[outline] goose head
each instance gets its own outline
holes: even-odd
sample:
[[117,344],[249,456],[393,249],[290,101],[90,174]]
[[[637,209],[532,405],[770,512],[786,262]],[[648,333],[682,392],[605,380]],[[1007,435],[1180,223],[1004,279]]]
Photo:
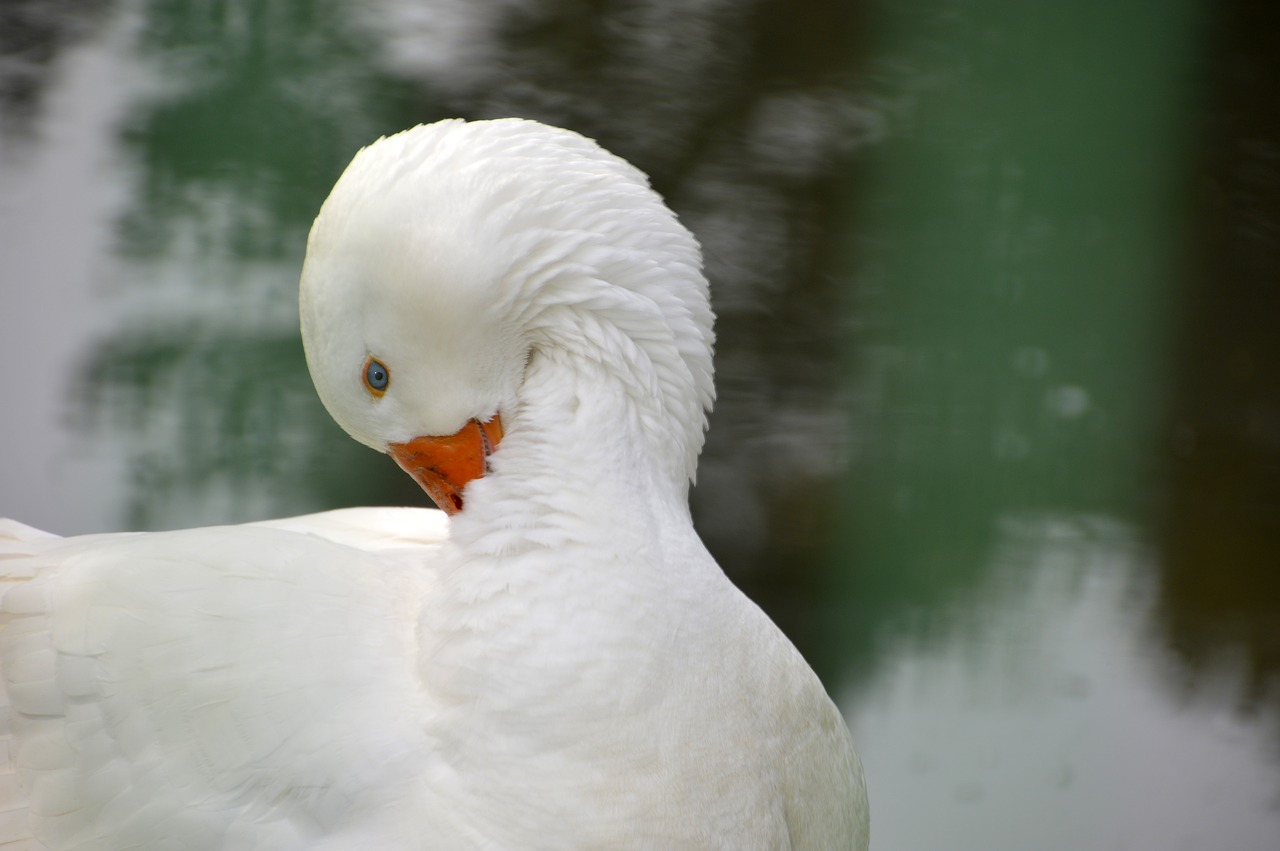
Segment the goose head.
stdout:
[[381,139],[357,153],[324,203],[309,235],[301,282],[301,324],[307,362],[319,395],[330,414],[356,440],[394,458],[450,514],[462,509],[466,482],[484,474],[510,420],[521,405],[528,366],[539,354],[579,357],[604,365],[650,417],[686,483],[694,474],[712,394],[712,319],[697,243],[650,187],[645,175],[580,135],[527,120],[443,121]]

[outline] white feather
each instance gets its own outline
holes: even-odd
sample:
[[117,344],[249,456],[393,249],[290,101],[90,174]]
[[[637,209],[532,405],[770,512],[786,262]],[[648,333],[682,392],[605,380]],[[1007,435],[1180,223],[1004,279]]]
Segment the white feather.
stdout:
[[[484,476],[466,486],[465,509],[448,523],[439,512],[410,509],[354,509],[235,527],[59,539],[7,520],[0,528],[0,666],[7,703],[0,712],[0,849],[123,849],[734,848],[866,848],[867,816],[861,768],[842,720],[811,670],[773,624],[729,583],[692,530],[686,499],[711,399],[711,315],[695,242],[633,168],[577,135],[524,121],[442,122],[380,141],[356,156],[312,228],[302,285],[303,342],[322,401],[353,436],[378,450],[420,434],[450,434],[469,419],[501,415],[508,429]],[[361,363],[375,354],[391,371],[385,395],[370,395],[359,382]]]

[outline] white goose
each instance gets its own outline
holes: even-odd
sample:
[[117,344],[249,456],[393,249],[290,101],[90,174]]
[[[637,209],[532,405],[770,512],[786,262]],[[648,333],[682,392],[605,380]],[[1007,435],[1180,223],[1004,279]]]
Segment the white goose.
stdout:
[[604,848],[865,849],[869,828],[861,767],[842,718],[803,659],[763,613],[730,584],[695,534],[686,503],[712,395],[712,319],[697,245],[637,170],[576,134],[526,121],[440,122],[381,140],[357,154],[324,205],[311,232],[301,286],[302,328],[309,366],[325,407],[355,439],[394,457],[452,517],[424,509],[355,509],[255,525],[61,539],[9,522],[0,528],[3,680],[10,704],[0,777],[0,847],[34,849],[337,849]]

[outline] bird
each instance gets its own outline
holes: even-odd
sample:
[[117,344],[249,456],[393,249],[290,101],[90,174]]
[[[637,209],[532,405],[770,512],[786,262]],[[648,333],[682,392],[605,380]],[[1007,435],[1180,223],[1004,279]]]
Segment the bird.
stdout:
[[761,609],[732,584],[694,530],[688,499],[713,400],[713,318],[699,245],[638,169],[582,135],[525,119],[445,120],[384,137],[358,151],[323,203],[308,236],[298,295],[303,349],[320,401],[350,437],[394,459],[439,507],[353,508],[250,524],[169,531],[58,537],[10,520],[0,522],[0,849],[274,849],[866,849],[870,825],[863,769],[845,720],[804,658]]

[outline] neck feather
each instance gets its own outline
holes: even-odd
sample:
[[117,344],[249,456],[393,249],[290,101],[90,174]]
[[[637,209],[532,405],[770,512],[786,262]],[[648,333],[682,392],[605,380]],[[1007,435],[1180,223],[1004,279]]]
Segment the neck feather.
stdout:
[[[689,603],[707,587],[719,588],[725,580],[694,532],[688,511],[684,464],[672,460],[670,434],[647,424],[644,399],[627,390],[609,364],[558,350],[534,355],[529,365],[522,398],[492,462],[492,473],[467,485],[465,509],[451,520],[450,545],[437,565],[439,583],[422,615],[423,658],[433,663],[423,671],[436,695],[450,695],[474,715],[479,694],[493,712],[527,713],[528,707],[601,706],[599,717],[606,718],[628,689],[661,677],[608,662],[675,635],[689,614]],[[659,664],[636,659],[636,666]]]
[[684,459],[685,435],[682,426],[671,423],[661,392],[637,373],[637,362],[624,357],[609,360],[561,348],[532,355],[517,408],[509,422],[503,443],[492,459],[492,473],[468,486],[467,509],[454,520],[452,538],[470,552],[498,556],[530,550],[587,546],[602,552],[632,553],[660,538],[664,530],[689,526],[687,498],[689,475]]

